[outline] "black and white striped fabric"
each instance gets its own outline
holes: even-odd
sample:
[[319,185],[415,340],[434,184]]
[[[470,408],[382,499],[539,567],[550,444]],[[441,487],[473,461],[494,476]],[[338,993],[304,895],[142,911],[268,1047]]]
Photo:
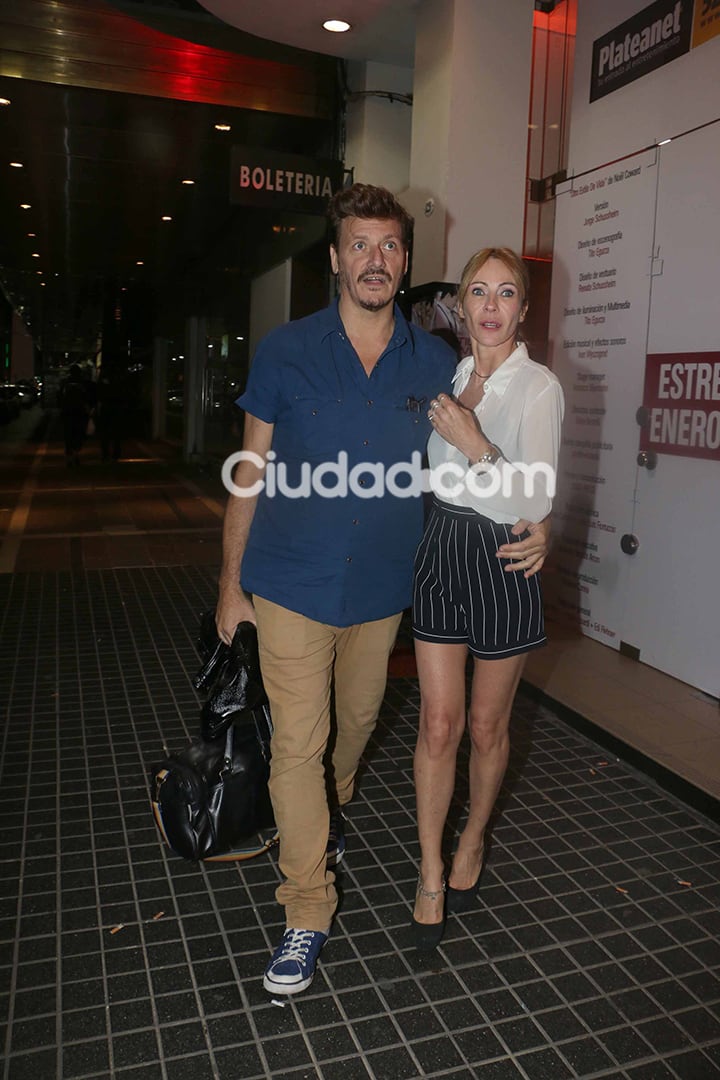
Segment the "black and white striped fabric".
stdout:
[[502,569],[506,562],[496,557],[495,552],[500,545],[522,539],[511,535],[511,525],[498,524],[470,509],[451,505],[434,500],[423,538],[416,553],[413,598],[413,629],[415,637],[422,641],[467,645],[474,655],[483,659],[498,659],[526,652],[546,643],[541,588],[538,573],[526,580],[522,572],[507,573]]

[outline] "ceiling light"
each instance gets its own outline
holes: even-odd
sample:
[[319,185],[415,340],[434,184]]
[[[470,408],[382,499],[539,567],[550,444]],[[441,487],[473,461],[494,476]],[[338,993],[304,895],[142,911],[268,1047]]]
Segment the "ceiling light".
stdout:
[[553,130],[560,128],[558,123],[552,123],[548,125],[548,129]]
[[180,182],[184,185],[194,185],[195,181],[192,179],[184,179]]
[[0,99],[0,106],[8,106],[11,104],[11,100],[3,97],[1,98]]
[[36,234],[33,232],[29,232],[27,235],[27,237],[32,238],[36,237]]
[[144,265],[144,261],[140,260],[137,260],[136,263],[137,266],[142,266]]
[[335,33],[341,33],[349,31],[351,28],[351,24],[346,21],[342,20],[328,19],[322,25],[325,30]]
[[31,204],[27,204],[23,203],[25,204],[20,204],[20,208],[24,210],[28,210],[31,208]]
[[659,142],[658,145],[659,146],[665,145],[671,142],[672,140],[670,137]]
[[23,168],[23,164],[19,162],[13,161],[10,162],[10,167],[17,168]]
[[40,254],[38,253],[32,253],[32,255],[31,257],[39,258],[40,256]]
[[231,130],[231,125],[222,123],[218,123],[214,125],[216,131],[227,132]]
[[163,215],[161,219],[161,220],[165,222],[169,222],[172,221],[172,217],[169,215]]
[[42,282],[39,284],[43,287],[47,286],[46,285],[46,282]]

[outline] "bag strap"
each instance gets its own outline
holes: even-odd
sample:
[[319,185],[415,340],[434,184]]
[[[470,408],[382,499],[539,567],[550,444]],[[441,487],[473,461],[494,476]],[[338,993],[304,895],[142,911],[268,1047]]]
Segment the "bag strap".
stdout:
[[260,846],[244,851],[240,851],[230,852],[219,855],[205,857],[202,862],[226,862],[245,861],[263,854],[267,852],[279,843],[279,833],[276,832],[272,837],[265,841]]
[[226,771],[232,768],[233,754],[234,731],[234,727],[231,723],[227,730],[226,736],[223,769],[222,771]]
[[[266,763],[270,761],[270,740],[273,734],[273,727],[268,705],[264,705],[257,709],[253,710],[253,720],[255,725],[256,735],[261,754]],[[262,719],[262,724],[260,723],[258,713]]]

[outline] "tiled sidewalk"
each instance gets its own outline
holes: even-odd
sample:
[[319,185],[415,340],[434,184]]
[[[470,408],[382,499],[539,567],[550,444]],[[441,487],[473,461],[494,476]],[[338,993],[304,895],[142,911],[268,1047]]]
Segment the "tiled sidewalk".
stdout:
[[5,1028],[2,1080],[75,1080],[84,1077],[130,1080],[241,1080],[245,1078],[479,1078],[486,1080],[561,1080],[565,1077],[706,1080],[720,1076],[720,830],[561,722],[553,713],[521,697],[514,712],[512,763],[501,798],[478,911],[451,920],[440,952],[423,966],[409,947],[408,925],[417,858],[411,764],[418,709],[417,683],[409,678],[392,680],[349,821],[347,857],[341,867],[342,909],[310,990],[279,1008],[262,989],[261,972],[282,925],[273,896],[278,877],[275,855],[236,865],[192,866],[167,853],[157,836],[148,805],[147,767],[168,747],[179,748],[196,725],[199,704],[189,681],[198,663],[193,641],[198,615],[215,597],[210,567],[150,567],[65,573],[21,573],[0,577],[2,703],[9,713],[2,740],[0,876],[0,999]]

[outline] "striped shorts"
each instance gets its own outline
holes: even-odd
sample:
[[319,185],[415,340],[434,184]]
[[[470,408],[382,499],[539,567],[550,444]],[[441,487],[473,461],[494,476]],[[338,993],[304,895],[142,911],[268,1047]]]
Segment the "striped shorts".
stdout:
[[494,554],[500,545],[522,539],[511,535],[511,525],[498,524],[468,508],[452,506],[434,499],[424,534],[415,557],[413,596],[413,632],[417,639],[430,642],[467,645],[474,656],[484,659],[498,659],[526,652],[545,643],[543,607],[539,573],[526,580],[521,572],[507,573],[502,569],[507,563]]

